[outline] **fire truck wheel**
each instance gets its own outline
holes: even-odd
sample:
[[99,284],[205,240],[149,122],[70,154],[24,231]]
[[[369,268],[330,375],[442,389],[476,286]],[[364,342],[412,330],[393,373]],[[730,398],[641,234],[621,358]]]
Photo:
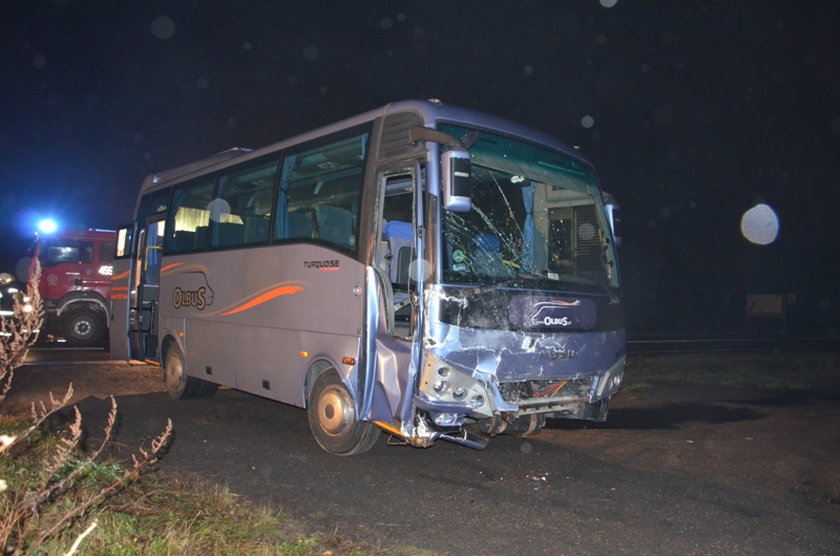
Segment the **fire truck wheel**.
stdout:
[[88,308],[81,308],[72,311],[62,318],[64,325],[63,333],[66,341],[72,345],[85,347],[102,345],[105,336],[106,328],[106,322],[102,313]]
[[320,446],[327,451],[337,455],[354,455],[368,451],[376,442],[381,431],[372,423],[357,421],[355,403],[334,369],[329,369],[317,377],[309,393],[307,411],[308,419],[313,435]]

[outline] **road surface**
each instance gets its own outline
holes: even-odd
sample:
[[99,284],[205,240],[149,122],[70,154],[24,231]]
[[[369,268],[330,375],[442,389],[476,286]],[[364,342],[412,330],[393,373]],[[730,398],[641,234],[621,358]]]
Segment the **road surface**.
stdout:
[[[387,546],[409,546],[453,555],[638,554],[835,554],[840,544],[840,439],[840,397],[805,393],[796,396],[695,390],[619,395],[607,424],[593,426],[557,421],[535,438],[496,437],[483,452],[441,442],[426,450],[390,445],[385,435],[368,454],[343,458],[324,453],[310,436],[305,411],[225,388],[211,399],[172,401],[162,391],[117,396],[121,418],[116,443],[130,448],[160,432],[168,416],[174,420],[176,437],[160,468],[165,473],[194,473],[229,486],[232,492],[277,505],[319,527]],[[93,394],[79,403],[91,436],[95,437],[109,404]],[[107,361],[61,367],[70,378],[75,369],[109,369]]]

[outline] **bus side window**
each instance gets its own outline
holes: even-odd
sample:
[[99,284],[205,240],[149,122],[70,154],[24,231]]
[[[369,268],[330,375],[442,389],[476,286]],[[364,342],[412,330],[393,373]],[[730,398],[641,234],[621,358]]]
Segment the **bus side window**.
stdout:
[[332,243],[347,247],[351,246],[351,239],[353,232],[353,214],[348,210],[342,208],[325,205],[316,207],[315,211],[317,222],[319,238]]
[[244,167],[239,167],[222,174],[219,179],[219,196],[213,200],[214,206],[211,210],[211,247],[231,247],[267,243],[269,238],[269,226],[271,215],[271,200],[279,162],[277,158],[273,157],[268,160],[264,158],[253,162]]
[[349,135],[343,134],[343,138],[312,148],[286,154],[278,194],[275,225],[275,239],[297,239],[323,242],[347,251],[355,251],[357,247],[358,217],[363,176],[367,153],[368,132]]
[[179,253],[190,252],[205,249],[206,245],[207,230],[209,225],[211,202],[213,198],[214,180],[210,177],[193,182],[177,186],[173,194],[172,207],[165,247],[166,253]]

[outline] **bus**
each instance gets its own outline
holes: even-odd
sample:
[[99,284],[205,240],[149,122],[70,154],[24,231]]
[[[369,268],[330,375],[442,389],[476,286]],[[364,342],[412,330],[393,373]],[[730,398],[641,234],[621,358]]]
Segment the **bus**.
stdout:
[[591,163],[575,149],[541,133],[506,120],[434,101],[400,101],[257,150],[235,148],[184,166],[149,176],[140,187],[134,222],[118,230],[111,349],[115,357],[143,360],[160,365],[167,393],[175,399],[214,395],[219,384],[305,409],[314,440],[327,452],[347,456],[369,451],[383,431],[407,445],[426,448],[441,439],[481,450],[497,433],[535,435],[550,418],[604,420],[624,377],[625,328],[614,230],[616,203],[606,201]]

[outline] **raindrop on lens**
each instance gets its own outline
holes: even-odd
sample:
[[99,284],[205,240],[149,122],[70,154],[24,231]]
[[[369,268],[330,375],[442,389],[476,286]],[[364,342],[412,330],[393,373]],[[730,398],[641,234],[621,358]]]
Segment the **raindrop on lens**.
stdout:
[[780,225],[778,217],[774,210],[768,205],[763,203],[759,203],[745,212],[741,219],[741,231],[743,236],[749,241],[755,244],[762,245],[768,245],[774,242],[778,235]]
[[580,239],[587,241],[592,240],[595,236],[595,229],[593,225],[589,223],[584,223],[579,227],[578,231],[578,235]]
[[163,40],[171,38],[174,34],[175,28],[173,20],[168,16],[162,15],[164,16],[159,16],[153,20],[150,27],[153,34],[156,38]]
[[207,209],[210,214],[210,219],[215,222],[219,222],[223,216],[230,214],[231,208],[228,202],[223,199],[217,198],[208,203]]
[[309,45],[304,48],[303,55],[304,59],[308,61],[312,62],[316,61],[319,57],[319,50],[317,46]]

